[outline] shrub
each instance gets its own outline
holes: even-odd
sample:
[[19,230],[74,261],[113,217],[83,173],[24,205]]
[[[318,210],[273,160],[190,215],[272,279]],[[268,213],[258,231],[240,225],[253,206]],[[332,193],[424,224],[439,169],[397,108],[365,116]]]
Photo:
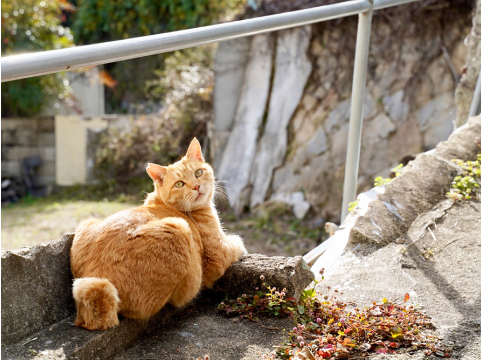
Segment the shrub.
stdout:
[[163,108],[160,113],[140,116],[135,118],[131,117],[127,124],[120,127],[111,127],[101,136],[95,166],[96,175],[104,180],[112,179],[121,183],[125,183],[136,177],[144,176],[145,163],[150,162],[167,165],[177,160],[184,155],[187,148],[193,137],[197,137],[201,142],[204,137],[207,121],[211,118],[212,110],[211,94],[213,86],[213,73],[210,67],[213,51],[213,47],[203,47],[176,52],[167,59],[165,70],[156,72],[158,79],[150,81],[147,85],[147,91],[154,98],[163,98]]

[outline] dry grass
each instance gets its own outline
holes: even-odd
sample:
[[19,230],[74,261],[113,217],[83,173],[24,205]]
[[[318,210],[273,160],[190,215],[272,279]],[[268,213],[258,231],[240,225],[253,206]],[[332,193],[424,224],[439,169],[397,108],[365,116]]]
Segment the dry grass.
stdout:
[[16,204],[2,208],[1,221],[1,245],[2,251],[7,250],[18,249],[24,246],[29,246],[44,242],[60,239],[65,233],[73,231],[80,221],[93,217],[102,219],[116,212],[136,206],[131,204],[112,202],[78,201],[74,202],[70,201],[61,202],[57,202],[47,199],[29,204]]
[[[103,219],[116,212],[140,205],[140,201],[136,204],[122,202],[125,197],[116,197],[117,201],[104,199],[104,201],[76,201],[77,196],[66,196],[41,199],[24,199],[22,203],[15,204],[2,208],[2,222],[1,227],[2,251],[11,250],[59,239],[66,233],[73,232],[81,221],[91,217]],[[245,214],[237,218],[225,204],[218,207],[223,225],[229,233],[235,233],[243,237],[247,250],[251,253],[260,253],[271,256],[287,256],[304,255],[327,237],[323,230],[308,226],[308,221],[298,221],[290,211],[282,211],[274,210],[267,215]],[[133,196],[129,201],[135,201]]]

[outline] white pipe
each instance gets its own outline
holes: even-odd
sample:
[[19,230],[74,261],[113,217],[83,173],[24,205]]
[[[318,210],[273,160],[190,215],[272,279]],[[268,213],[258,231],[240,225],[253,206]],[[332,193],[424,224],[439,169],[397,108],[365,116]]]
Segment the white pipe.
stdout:
[[356,48],[355,56],[351,104],[351,108],[349,130],[344,182],[341,221],[345,219],[348,213],[349,202],[356,200],[357,182],[359,163],[364,101],[366,84],[367,69],[372,17],[372,10],[359,14]]

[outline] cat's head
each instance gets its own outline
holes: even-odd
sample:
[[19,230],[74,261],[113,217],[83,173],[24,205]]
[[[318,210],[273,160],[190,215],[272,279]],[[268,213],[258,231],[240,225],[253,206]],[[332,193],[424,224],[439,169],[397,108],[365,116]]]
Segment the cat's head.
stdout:
[[206,163],[203,157],[200,144],[198,140],[194,138],[191,143],[185,156],[179,161],[166,167],[155,164],[149,163],[147,168],[147,172],[154,182],[155,186],[155,194],[161,201],[182,211],[190,211],[205,208],[211,206],[212,198],[214,194],[214,176],[212,167]]

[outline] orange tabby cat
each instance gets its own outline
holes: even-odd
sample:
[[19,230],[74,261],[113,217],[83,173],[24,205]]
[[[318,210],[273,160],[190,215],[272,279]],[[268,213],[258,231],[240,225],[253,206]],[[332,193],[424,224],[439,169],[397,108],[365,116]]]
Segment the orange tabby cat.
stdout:
[[102,221],[94,219],[83,221],[76,230],[71,252],[71,267],[74,278],[73,293],[77,310],[76,325],[92,330],[97,329],[105,330],[118,324],[118,313],[128,318],[145,319],[156,313],[168,302],[180,308],[193,299],[203,286],[211,288],[216,280],[220,278],[228,267],[246,253],[242,239],[236,235],[226,235],[221,226],[213,201],[215,187],[213,170],[204,160],[199,142],[195,139],[191,143],[185,157],[168,167],[151,164],[147,167],[147,172],[154,181],[155,189],[146,199],[143,206],[119,212]]

